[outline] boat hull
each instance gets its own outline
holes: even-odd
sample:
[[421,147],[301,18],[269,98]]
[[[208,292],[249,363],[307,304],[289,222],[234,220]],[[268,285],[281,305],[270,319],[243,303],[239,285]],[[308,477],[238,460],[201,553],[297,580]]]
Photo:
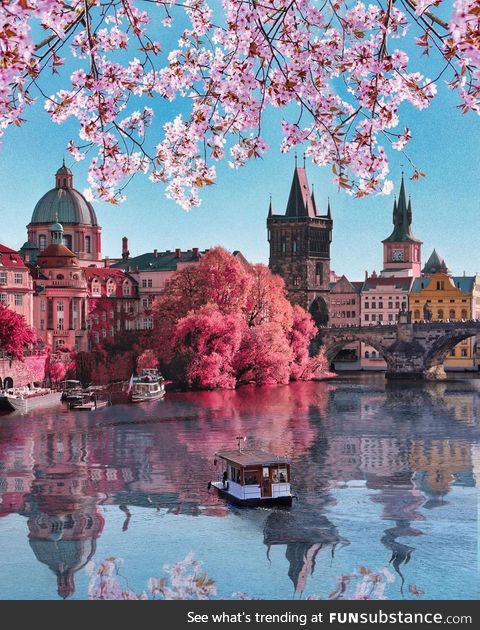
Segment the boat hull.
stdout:
[[46,407],[49,407],[57,405],[61,403],[62,392],[52,392],[47,394],[33,396],[22,398],[6,395],[6,400],[10,406],[14,411],[18,411],[22,413],[27,413],[34,410]]
[[232,503],[238,505],[250,507],[273,507],[278,506],[291,507],[293,496],[291,495],[276,497],[253,498],[243,499],[235,496],[231,494],[226,490],[213,484],[211,485],[217,492],[220,497],[227,500]]
[[133,395],[130,399],[132,403],[139,403],[153,401],[162,399],[164,396],[164,392],[163,392],[158,393],[158,394],[147,397],[137,396]]

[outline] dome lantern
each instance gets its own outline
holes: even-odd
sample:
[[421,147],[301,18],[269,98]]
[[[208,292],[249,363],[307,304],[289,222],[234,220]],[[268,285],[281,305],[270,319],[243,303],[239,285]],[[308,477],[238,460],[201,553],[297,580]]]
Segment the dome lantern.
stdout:
[[51,243],[55,245],[59,245],[63,243],[63,226],[57,221],[56,223],[52,224],[51,229],[50,227],[51,237]]
[[58,170],[55,177],[56,179],[56,188],[73,188],[73,175],[71,170],[65,166],[65,162],[63,159],[62,165]]

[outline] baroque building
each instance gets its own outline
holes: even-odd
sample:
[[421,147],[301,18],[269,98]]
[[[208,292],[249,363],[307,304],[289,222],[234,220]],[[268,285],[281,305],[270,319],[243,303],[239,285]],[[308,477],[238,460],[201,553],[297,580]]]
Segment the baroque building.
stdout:
[[0,244],[0,304],[9,308],[24,317],[28,326],[32,326],[33,322],[33,289],[32,280],[28,269],[23,260],[16,251]]
[[310,189],[305,168],[296,165],[286,210],[283,215],[274,214],[271,201],[268,213],[267,222],[268,240],[270,249],[269,258],[269,266],[272,272],[278,274],[284,279],[287,296],[292,303],[300,305],[311,313],[317,325],[325,325],[328,321],[328,299],[330,280],[330,246],[332,239],[333,222],[329,204],[326,215],[320,215],[317,210],[314,194]]

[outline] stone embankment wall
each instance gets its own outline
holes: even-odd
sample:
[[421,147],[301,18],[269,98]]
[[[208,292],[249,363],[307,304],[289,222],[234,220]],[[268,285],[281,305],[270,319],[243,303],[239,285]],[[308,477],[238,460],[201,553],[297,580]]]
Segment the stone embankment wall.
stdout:
[[5,378],[11,378],[13,382],[13,387],[21,387],[26,385],[35,381],[42,381],[45,377],[45,368],[47,355],[42,355],[38,356],[25,356],[23,361],[5,359],[0,357],[0,387],[3,386]]

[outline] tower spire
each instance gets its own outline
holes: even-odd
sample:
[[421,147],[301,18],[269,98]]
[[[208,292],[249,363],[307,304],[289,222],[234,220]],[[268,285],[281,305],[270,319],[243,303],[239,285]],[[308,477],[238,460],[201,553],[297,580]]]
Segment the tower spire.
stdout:
[[269,199],[269,203],[268,216],[271,217],[273,213],[272,206],[272,195],[270,192]]
[[332,217],[331,212],[330,202],[330,198],[328,197],[327,217],[327,218],[331,220]]

